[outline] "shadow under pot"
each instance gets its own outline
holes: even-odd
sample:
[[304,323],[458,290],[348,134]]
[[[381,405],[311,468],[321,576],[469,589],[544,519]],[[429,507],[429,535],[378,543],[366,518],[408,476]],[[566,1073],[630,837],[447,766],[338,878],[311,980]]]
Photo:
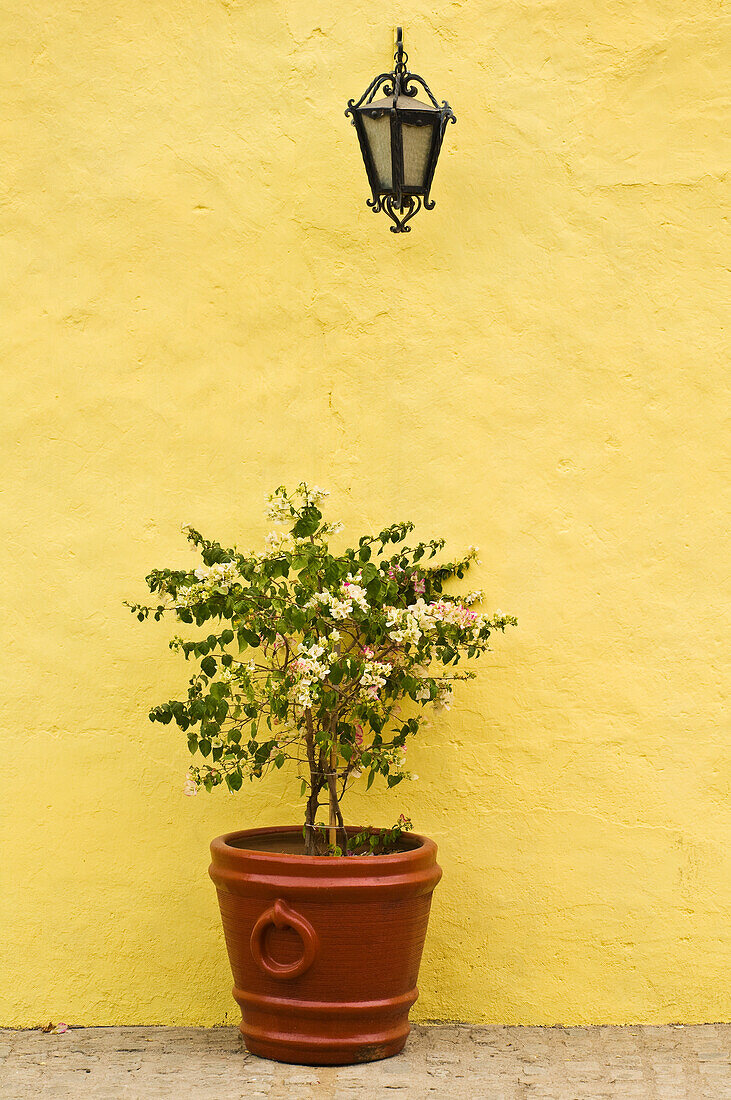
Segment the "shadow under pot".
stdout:
[[277,1061],[310,1065],[354,1064],[391,1057],[402,1050],[409,1032],[408,1013],[418,996],[417,979],[426,933],[432,893],[442,874],[436,862],[436,844],[417,834],[403,834],[399,852],[377,856],[321,857],[304,856],[301,829],[291,826],[240,831],[219,837],[211,843],[212,862],[209,871],[217,889],[226,943],[234,980],[233,994],[242,1012],[241,1032],[250,1053]]

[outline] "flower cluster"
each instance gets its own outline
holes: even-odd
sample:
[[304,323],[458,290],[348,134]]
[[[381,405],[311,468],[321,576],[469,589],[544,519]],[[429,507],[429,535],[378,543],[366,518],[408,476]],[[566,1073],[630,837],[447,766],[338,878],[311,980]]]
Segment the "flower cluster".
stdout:
[[290,496],[284,487],[280,487],[267,497],[266,517],[272,521],[281,523],[290,522],[296,514],[297,510],[303,506],[317,506],[329,495],[328,491],[316,486],[309,487],[302,482]]
[[442,680],[437,683],[437,694],[433,704],[436,711],[442,711],[451,709],[451,701],[453,689],[451,683]]
[[329,664],[321,660],[326,653],[325,647],[319,644],[314,644],[308,647],[304,643],[300,643],[297,656],[293,664],[294,683],[292,689],[292,699],[300,707],[307,708],[312,706],[317,689],[317,683],[325,680],[329,672]]
[[363,578],[359,575],[349,574],[335,593],[325,590],[316,592],[304,606],[309,609],[316,607],[322,608],[323,612],[333,619],[342,621],[351,617],[356,606],[362,611],[367,614],[370,610],[366,592],[359,582]]
[[235,562],[224,562],[198,568],[195,573],[198,583],[185,587],[179,588],[177,594],[177,605],[186,608],[203,602],[213,595],[218,594],[227,594],[234,585],[242,581]]
[[220,671],[220,678],[223,683],[230,684],[234,683],[240,678],[245,677],[249,678],[255,674],[257,670],[255,661],[251,659],[247,662],[232,661],[230,665],[222,667]]
[[487,617],[474,612],[465,602],[455,601],[442,598],[428,603],[421,597],[405,608],[388,607],[384,609],[390,638],[399,644],[406,643],[418,645],[423,636],[431,636],[439,623],[458,628],[462,632],[469,631],[472,639],[476,641],[483,637],[490,625]]
[[296,541],[291,534],[278,531],[272,531],[266,535],[264,540],[266,549],[270,554],[275,554],[284,550],[292,550]]
[[406,749],[402,746],[393,746],[384,750],[384,756],[387,760],[390,772],[401,779],[418,780],[418,775],[409,772],[406,768]]
[[359,682],[362,688],[361,698],[378,700],[380,689],[385,686],[387,678],[392,670],[392,665],[387,662],[372,660],[366,660]]

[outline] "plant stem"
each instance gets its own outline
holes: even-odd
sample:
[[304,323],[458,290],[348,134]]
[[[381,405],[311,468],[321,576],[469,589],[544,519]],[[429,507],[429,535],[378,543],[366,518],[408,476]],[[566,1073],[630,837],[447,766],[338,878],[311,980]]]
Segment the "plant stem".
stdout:
[[337,764],[337,750],[333,742],[330,752],[330,767],[331,775],[329,783],[329,841],[331,848],[335,847],[337,838],[337,825],[338,821],[337,806],[337,798],[335,780]]
[[306,747],[310,776],[310,794],[307,801],[305,819],[305,855],[317,855],[317,840],[315,826],[319,800],[319,794],[324,784],[322,776],[318,775],[315,753],[314,734],[314,726],[310,709],[305,712],[306,726]]

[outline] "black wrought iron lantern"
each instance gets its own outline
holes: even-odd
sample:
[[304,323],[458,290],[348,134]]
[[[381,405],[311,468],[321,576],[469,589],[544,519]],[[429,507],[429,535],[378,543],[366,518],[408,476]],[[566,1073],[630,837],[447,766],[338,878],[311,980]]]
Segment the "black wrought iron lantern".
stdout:
[[[423,78],[407,69],[408,55],[404,52],[402,28],[398,27],[394,71],[376,76],[358,102],[350,99],[345,114],[351,116],[356,130],[372,194],[367,203],[375,212],[385,211],[394,224],[390,228],[394,233],[411,231],[409,222],[421,207],[432,209],[435,204],[430,198],[430,190],[447,123],[457,120],[446,100],[440,106]],[[430,102],[415,99],[420,86]],[[380,90],[382,97],[375,99]]]

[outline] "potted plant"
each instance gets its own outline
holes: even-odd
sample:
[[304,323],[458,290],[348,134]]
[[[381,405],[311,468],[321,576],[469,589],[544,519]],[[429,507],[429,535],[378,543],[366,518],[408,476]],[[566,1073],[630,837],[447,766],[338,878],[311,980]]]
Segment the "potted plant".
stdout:
[[169,645],[197,665],[184,698],[155,706],[150,720],[176,723],[186,734],[190,751],[204,759],[187,773],[186,793],[223,786],[236,793],[244,782],[284,768],[299,783],[304,805],[304,824],[235,831],[212,841],[210,874],[216,886],[247,1049],[275,1060],[308,1064],[344,1064],[385,1058],[403,1049],[434,888],[441,875],[434,842],[411,832],[404,816],[390,830],[347,825],[342,812],[343,795],[354,782],[369,788],[378,777],[392,787],[409,778],[404,750],[431,711],[447,708],[454,682],[475,676],[458,663],[485,653],[491,633],[517,621],[510,615],[478,613],[479,591],[460,598],[444,593],[445,583],[462,579],[477,557],[474,547],[460,560],[438,564],[433,561],[445,544],[441,539],[405,546],[412,523],[397,523],[339,552],[329,545],[342,526],[324,522],[320,507],[325,492],[302,483],[292,494],[280,487],[269,499],[269,517],[286,528],[268,535],[263,553],[229,550],[187,527],[187,538],[200,552],[203,564],[196,570],[154,570],[146,579],[156,605],[129,605],[141,620],[167,614],[199,632],[195,638],[174,637]]

